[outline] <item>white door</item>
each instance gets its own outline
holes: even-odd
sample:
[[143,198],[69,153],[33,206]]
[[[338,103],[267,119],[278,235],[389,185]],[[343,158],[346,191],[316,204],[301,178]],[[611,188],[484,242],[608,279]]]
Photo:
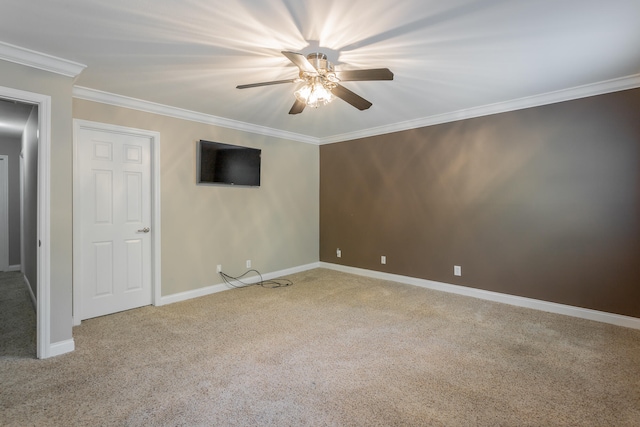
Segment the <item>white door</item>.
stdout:
[[9,265],[8,254],[9,247],[8,226],[8,155],[0,155],[0,271],[6,271]]
[[80,314],[81,320],[151,304],[152,300],[151,275],[151,196],[150,137],[80,128],[77,147],[79,182],[81,250],[79,255],[81,288]]

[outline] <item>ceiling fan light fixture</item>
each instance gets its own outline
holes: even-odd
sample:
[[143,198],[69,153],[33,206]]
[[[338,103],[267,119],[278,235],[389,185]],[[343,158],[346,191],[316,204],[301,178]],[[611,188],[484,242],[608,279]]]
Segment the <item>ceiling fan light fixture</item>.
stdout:
[[304,103],[308,107],[316,108],[321,105],[325,105],[331,102],[334,98],[334,96],[331,92],[332,87],[325,83],[319,78],[313,78],[305,83],[301,88],[294,92],[295,96],[299,101]]

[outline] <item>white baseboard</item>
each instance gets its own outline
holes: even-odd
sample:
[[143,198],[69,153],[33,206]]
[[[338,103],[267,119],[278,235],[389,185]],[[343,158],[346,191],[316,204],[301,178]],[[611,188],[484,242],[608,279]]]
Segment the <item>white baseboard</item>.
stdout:
[[35,310],[37,311],[37,302],[35,294],[33,292],[32,288],[28,279],[26,275],[23,275],[23,280],[28,290],[33,305]]
[[6,268],[6,272],[11,272],[20,271],[21,269],[21,265],[19,264],[17,265],[9,265],[7,269]]
[[589,309],[528,298],[467,287],[428,280],[358,268],[329,263],[320,262],[318,267],[374,278],[398,282],[435,290],[451,293],[528,308],[590,320],[636,329],[640,329],[640,318],[621,315]]
[[156,304],[156,306],[160,306],[164,305],[183,301],[204,296],[223,291],[230,289],[226,284],[222,283],[191,290],[169,295],[167,296],[161,296],[159,304]]
[[74,351],[75,345],[73,338],[67,340],[53,343],[50,344],[46,357],[52,357],[60,355]]
[[[159,306],[187,300],[194,298],[200,297],[227,290],[234,289],[225,283],[219,283],[192,290],[160,297],[160,303],[155,305]],[[313,263],[304,265],[269,273],[262,274],[263,280],[268,280],[305,271],[320,267],[320,263]],[[242,281],[252,284],[259,281],[259,276],[255,276]]]

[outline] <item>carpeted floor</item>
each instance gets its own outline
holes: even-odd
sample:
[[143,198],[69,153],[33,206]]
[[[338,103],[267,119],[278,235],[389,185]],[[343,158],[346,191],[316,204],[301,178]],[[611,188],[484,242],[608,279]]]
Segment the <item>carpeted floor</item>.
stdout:
[[0,360],[11,358],[36,358],[36,313],[21,272],[0,272]]
[[45,360],[1,356],[0,361],[0,424],[13,426],[40,425],[305,426],[640,426],[640,331],[634,330],[326,270],[317,269],[290,276],[295,285],[272,290],[259,287],[236,289],[164,307],[148,307],[85,321],[74,329],[76,352]]

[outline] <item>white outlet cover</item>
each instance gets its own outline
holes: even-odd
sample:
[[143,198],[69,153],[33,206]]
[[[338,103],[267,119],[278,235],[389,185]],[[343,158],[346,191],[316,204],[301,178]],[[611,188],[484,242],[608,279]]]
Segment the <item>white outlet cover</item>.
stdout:
[[454,266],[454,275],[456,276],[460,276],[462,275],[461,270],[461,266]]

